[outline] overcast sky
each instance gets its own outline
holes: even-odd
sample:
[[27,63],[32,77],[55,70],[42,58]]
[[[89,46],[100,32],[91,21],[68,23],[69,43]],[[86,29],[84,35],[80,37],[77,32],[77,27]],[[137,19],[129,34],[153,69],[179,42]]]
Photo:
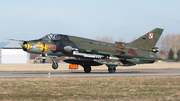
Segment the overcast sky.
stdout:
[[131,41],[134,37],[142,35],[157,27],[165,29],[163,34],[180,33],[180,0],[0,0],[0,42],[8,41],[3,38],[22,39],[27,40],[40,38],[45,35],[51,33],[62,33],[70,35],[83,37],[92,39],[96,39],[97,36],[112,36],[117,41],[120,37],[125,39],[127,42]]

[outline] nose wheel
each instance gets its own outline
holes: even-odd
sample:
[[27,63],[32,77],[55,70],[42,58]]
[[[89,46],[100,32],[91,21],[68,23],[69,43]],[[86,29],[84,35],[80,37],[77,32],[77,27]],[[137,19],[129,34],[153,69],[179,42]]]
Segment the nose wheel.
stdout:
[[52,68],[55,69],[59,68],[58,67],[58,63],[56,61],[55,63],[55,58],[53,58]]
[[57,64],[56,62],[52,64],[52,68],[55,69],[59,68],[58,67],[58,62]]

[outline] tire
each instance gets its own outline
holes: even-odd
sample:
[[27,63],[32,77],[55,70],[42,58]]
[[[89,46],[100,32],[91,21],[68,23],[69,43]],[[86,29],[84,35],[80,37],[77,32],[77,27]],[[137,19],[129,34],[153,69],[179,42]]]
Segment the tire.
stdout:
[[58,63],[53,63],[52,66],[52,68],[56,70],[58,67]]
[[84,68],[84,72],[86,73],[90,73],[91,71],[91,66],[87,65],[85,65]]
[[116,69],[116,67],[112,68],[108,68],[109,73],[115,73]]

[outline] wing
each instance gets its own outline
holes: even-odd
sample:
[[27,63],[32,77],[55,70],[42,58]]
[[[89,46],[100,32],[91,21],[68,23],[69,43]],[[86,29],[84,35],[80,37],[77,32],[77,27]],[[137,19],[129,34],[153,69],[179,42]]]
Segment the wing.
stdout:
[[16,41],[24,42],[26,40],[20,40],[12,39],[8,39],[4,38],[7,40]]

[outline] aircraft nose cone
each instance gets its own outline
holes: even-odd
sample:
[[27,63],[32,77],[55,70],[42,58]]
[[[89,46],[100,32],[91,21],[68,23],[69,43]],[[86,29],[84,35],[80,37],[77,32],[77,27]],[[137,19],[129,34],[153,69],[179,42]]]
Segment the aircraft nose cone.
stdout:
[[27,47],[25,45],[21,45],[22,49],[23,48]]
[[33,46],[31,44],[27,43],[20,46],[25,50],[29,50],[33,48]]

